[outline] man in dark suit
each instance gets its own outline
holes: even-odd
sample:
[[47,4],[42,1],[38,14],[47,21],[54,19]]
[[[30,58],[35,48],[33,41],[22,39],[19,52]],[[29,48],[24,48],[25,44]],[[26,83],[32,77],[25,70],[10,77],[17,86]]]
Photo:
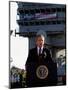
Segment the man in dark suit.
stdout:
[[37,35],[36,40],[36,47],[30,50],[29,53],[26,63],[26,73],[27,71],[26,77],[26,81],[27,87],[35,87],[38,86],[36,87],[41,86],[50,86],[57,85],[57,67],[56,63],[54,63],[51,57],[50,52],[45,46],[44,48],[44,43],[45,39],[43,35]]

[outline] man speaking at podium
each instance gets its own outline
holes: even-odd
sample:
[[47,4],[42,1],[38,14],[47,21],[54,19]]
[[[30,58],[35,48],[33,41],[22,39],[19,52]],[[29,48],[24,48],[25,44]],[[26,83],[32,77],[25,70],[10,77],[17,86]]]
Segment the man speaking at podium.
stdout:
[[30,50],[29,53],[26,63],[26,73],[27,71],[26,76],[26,81],[27,87],[33,87],[48,86],[53,86],[57,85],[57,67],[56,63],[54,63],[51,57],[50,52],[44,45],[45,41],[45,39],[43,35],[37,35],[36,38],[36,47]]

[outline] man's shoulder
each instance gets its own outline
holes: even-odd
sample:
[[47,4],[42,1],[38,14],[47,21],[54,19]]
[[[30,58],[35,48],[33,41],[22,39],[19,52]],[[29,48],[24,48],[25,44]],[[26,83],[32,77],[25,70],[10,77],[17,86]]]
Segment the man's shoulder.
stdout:
[[29,50],[31,52],[36,51],[36,48],[33,48]]
[[48,48],[44,47],[44,51],[50,52],[50,50]]
[[[36,47],[31,49],[30,50],[30,51],[34,51],[38,49]],[[50,51],[48,48],[44,47],[43,49],[46,51]]]

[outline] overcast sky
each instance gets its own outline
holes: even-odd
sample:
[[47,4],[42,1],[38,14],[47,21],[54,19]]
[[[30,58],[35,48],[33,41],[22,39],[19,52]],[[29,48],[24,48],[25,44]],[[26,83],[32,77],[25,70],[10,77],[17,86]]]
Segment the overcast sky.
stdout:
[[20,18],[17,16],[17,4],[15,2],[11,2],[10,7],[10,22],[11,26],[10,24],[10,30],[13,30],[13,35],[12,33],[11,38],[10,42],[11,40],[10,45],[10,54],[12,61],[10,65],[10,67],[15,66],[22,69],[25,69],[25,64],[27,59],[28,53],[28,38],[20,37],[17,35],[16,37],[14,36],[15,32],[14,34],[15,28],[18,32],[19,31],[19,27],[16,22],[16,19]]

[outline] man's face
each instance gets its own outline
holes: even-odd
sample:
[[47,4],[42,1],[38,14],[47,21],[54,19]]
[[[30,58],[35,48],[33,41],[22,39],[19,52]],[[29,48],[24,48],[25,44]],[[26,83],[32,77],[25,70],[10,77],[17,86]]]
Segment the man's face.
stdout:
[[36,44],[39,48],[40,47],[44,46],[44,37],[42,35],[40,38],[39,36],[36,40]]

